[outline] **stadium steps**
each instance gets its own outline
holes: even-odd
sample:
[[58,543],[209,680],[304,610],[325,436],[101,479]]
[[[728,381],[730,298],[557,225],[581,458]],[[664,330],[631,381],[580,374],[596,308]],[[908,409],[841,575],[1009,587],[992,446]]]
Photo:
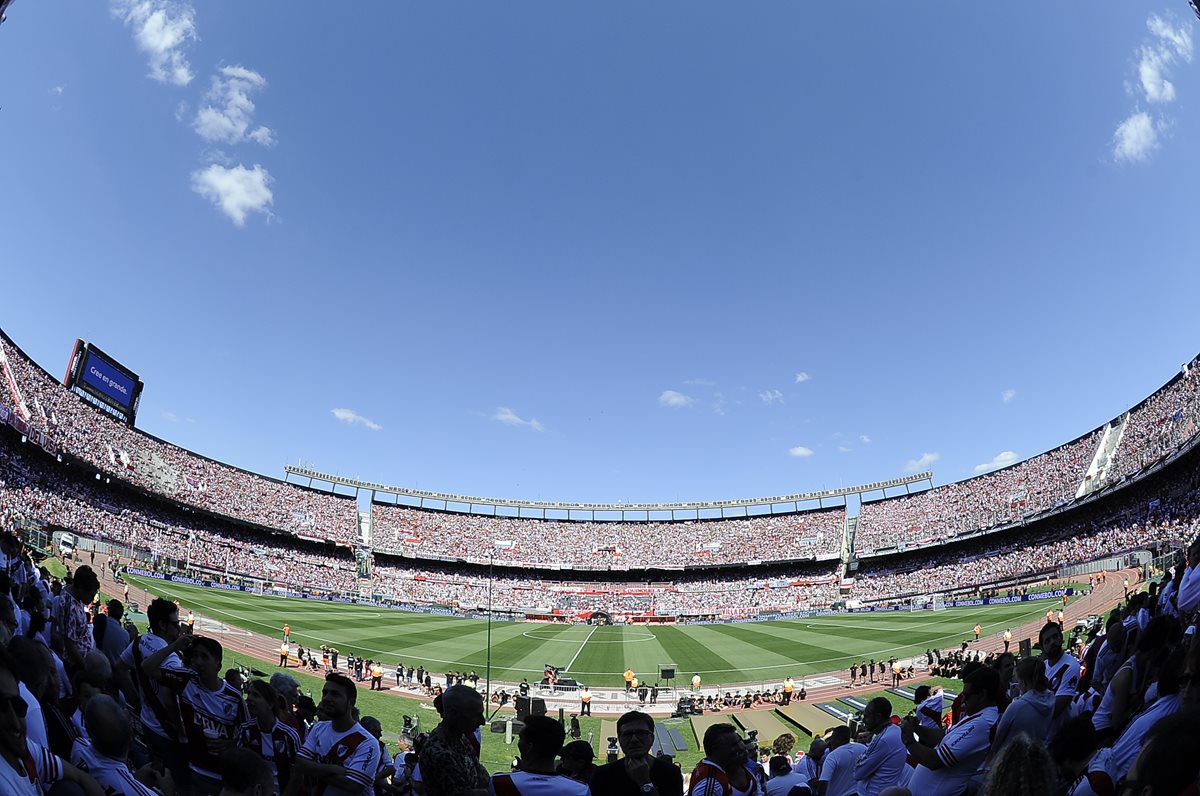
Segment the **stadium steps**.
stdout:
[[834,718],[834,715],[813,704],[794,704],[777,707],[774,711],[807,734],[813,736],[820,735],[833,724],[843,722]]
[[712,715],[691,716],[690,720],[692,727],[697,739],[703,740],[704,732],[712,725],[723,723],[730,723],[728,715],[714,714]]
[[732,714],[735,721],[747,731],[757,731],[761,746],[783,734],[789,732],[788,726],[776,716],[774,711],[760,711],[748,711]]
[[656,756],[663,755],[677,757],[680,752],[687,751],[688,747],[677,728],[660,723],[655,726],[656,738],[651,750],[652,754]]
[[372,544],[372,525],[370,512],[361,510],[358,514],[358,523],[359,545],[370,548]]
[[[608,749],[608,739],[617,737],[617,723],[615,719],[603,719],[601,722],[601,744],[595,747],[596,750],[604,749]],[[604,757],[601,753],[599,756]]]
[[1077,491],[1076,498],[1081,498],[1104,485],[1108,479],[1107,473],[1115,452],[1120,444],[1129,414],[1127,412],[1111,422],[1106,426],[1096,452],[1090,464],[1085,477],[1082,481]]
[[843,564],[847,564],[851,559],[854,548],[858,516],[853,517],[847,516],[844,526],[843,543],[840,560]]

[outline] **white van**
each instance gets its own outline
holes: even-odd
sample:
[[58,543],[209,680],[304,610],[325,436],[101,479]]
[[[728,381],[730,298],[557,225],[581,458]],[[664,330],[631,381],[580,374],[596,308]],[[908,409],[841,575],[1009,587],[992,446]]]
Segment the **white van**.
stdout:
[[77,542],[76,536],[71,533],[62,533],[59,540],[59,549],[62,555],[68,557],[73,555]]

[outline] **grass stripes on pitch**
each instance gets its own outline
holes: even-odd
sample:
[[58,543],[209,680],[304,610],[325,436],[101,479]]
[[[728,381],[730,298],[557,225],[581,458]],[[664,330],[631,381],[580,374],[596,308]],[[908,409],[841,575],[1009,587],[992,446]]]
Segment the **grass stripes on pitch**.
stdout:
[[[600,627],[493,621],[491,631],[492,677],[503,681],[539,677],[547,663],[562,666],[572,663],[569,673],[595,687],[617,687],[627,667],[653,680],[660,664],[678,664],[681,684],[699,671],[707,685],[777,680],[845,669],[866,659],[920,655],[929,647],[954,647],[972,636],[970,630],[978,621],[987,637],[1044,615],[1047,602],[948,609],[942,612],[846,614],[797,620],[709,625]],[[313,649],[323,643],[389,664],[423,664],[437,674],[446,670],[475,670],[482,675],[488,660],[488,632],[485,620],[404,612],[371,606],[264,596],[177,584],[130,576],[129,580],[158,595],[179,599],[185,612],[190,609],[220,622],[278,638],[284,622],[291,624],[293,640]]]

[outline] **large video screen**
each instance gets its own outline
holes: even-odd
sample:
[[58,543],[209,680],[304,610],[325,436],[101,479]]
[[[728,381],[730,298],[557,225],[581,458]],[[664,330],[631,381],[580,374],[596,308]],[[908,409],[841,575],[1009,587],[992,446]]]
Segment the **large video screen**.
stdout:
[[79,372],[79,383],[83,388],[102,400],[106,399],[126,411],[130,411],[136,396],[137,380],[124,372],[94,349],[89,349]]

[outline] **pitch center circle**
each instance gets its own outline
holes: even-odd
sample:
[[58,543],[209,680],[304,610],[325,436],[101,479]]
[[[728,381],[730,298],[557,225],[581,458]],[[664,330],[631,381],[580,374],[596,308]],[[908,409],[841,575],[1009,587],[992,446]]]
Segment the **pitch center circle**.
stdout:
[[556,641],[577,644],[585,643],[589,645],[598,644],[625,644],[652,641],[657,640],[657,635],[647,632],[633,637],[610,640],[589,639],[585,641],[575,638],[565,638],[554,636],[537,635],[537,630],[524,631],[521,635],[528,638],[544,641]]

